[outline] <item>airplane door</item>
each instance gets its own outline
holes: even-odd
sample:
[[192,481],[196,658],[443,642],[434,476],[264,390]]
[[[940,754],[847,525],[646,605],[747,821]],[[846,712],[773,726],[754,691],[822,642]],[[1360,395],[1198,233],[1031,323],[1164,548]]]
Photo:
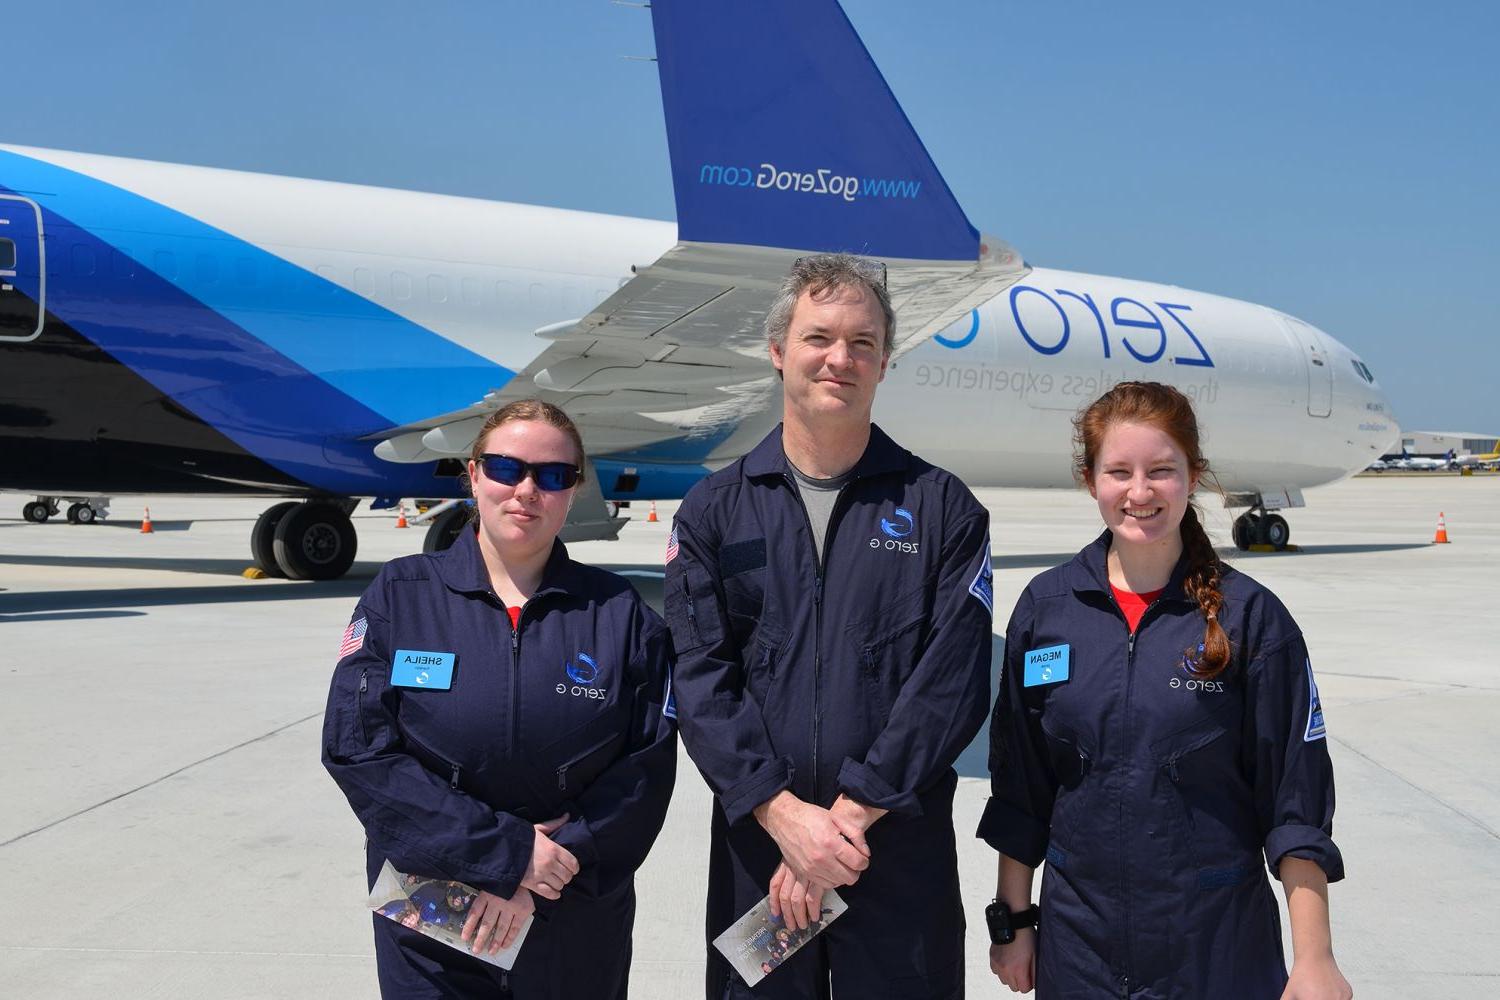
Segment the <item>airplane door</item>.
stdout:
[[1328,353],[1317,330],[1309,325],[1292,317],[1281,316],[1302,356],[1308,379],[1308,413],[1316,418],[1330,416],[1332,405],[1333,372]]
[[0,194],[0,341],[30,341],[40,334],[45,314],[45,272],[40,209],[34,202],[19,196]]

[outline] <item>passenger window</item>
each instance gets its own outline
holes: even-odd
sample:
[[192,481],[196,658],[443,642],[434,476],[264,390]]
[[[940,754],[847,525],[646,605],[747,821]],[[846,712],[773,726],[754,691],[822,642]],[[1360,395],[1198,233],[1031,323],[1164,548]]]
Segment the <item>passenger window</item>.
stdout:
[[8,239],[0,238],[0,269],[11,270],[15,268],[16,264],[16,254],[14,242]]

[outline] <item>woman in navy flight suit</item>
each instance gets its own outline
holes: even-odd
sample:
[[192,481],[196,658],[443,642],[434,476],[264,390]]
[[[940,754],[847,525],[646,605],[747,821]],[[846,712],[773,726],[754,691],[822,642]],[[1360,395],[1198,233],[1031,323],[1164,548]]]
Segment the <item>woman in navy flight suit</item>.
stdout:
[[[1155,383],[1120,383],[1076,420],[1077,472],[1096,500],[1108,530],[1070,562],[1039,575],[1021,596],[1007,629],[1004,669],[989,735],[992,790],[978,833],[1001,853],[995,913],[1019,914],[1030,906],[1034,868],[1046,859],[1038,929],[1020,925],[1012,942],[991,947],[991,968],[1010,989],[1046,997],[1080,997],[1344,1000],[1353,995],[1331,952],[1326,886],[1343,876],[1342,859],[1331,838],[1334,794],[1322,714],[1302,634],[1282,604],[1265,587],[1219,562],[1190,499],[1207,469],[1190,400],[1173,388]],[[1260,855],[1287,895],[1295,958],[1289,978],[1284,964],[1277,907]]]
[[386,858],[402,872],[464,882],[480,890],[461,932],[473,950],[495,953],[512,943],[528,916],[536,916],[509,974],[376,914],[374,928],[380,986],[384,997],[626,997],[635,904],[633,876],[661,829],[673,784],[677,754],[669,687],[670,639],[662,621],[621,577],[571,561],[558,536],[582,473],[583,445],[569,417],[551,404],[529,400],[509,404],[491,415],[478,436],[468,466],[479,522],[445,552],[404,557],[386,565],[359,602],[340,651],[325,721],[323,758],[367,832],[367,875],[372,884]]

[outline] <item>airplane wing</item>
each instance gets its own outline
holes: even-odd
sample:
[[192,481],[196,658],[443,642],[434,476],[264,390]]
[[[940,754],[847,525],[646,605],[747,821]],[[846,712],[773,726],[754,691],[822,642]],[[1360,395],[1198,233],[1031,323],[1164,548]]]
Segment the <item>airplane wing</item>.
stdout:
[[[622,451],[692,434],[708,435],[766,412],[778,413],[779,385],[767,358],[763,321],[772,299],[792,261],[804,251],[756,247],[678,243],[583,318],[536,331],[548,344],[515,379],[467,408],[381,433],[376,455],[394,462],[420,462],[465,455],[488,412],[518,398],[543,398],[564,408],[577,423],[590,455]],[[905,352],[959,319],[1018,279],[1026,271],[1015,252],[998,241],[985,241],[985,258],[971,263],[939,261],[887,261],[887,282],[897,314],[897,354]]]
[[487,412],[513,399],[540,396],[563,407],[577,422],[591,457],[684,438],[715,442],[694,458],[697,465],[723,464],[749,449],[779,417],[780,386],[767,359],[762,321],[793,260],[811,252],[848,251],[882,261],[897,317],[896,352],[907,351],[1001,292],[1029,270],[1015,249],[974,229],[835,0],[658,0],[651,5],[678,215],[679,241],[585,317],[536,331],[550,342],[515,379],[466,409],[384,432],[375,453],[391,461],[416,462],[466,454]]

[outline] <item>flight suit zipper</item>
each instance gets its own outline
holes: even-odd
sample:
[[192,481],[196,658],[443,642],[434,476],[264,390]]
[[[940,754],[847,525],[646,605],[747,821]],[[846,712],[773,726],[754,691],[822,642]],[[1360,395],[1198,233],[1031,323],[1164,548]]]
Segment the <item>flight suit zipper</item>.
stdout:
[[804,518],[810,543],[813,547],[816,567],[814,591],[815,629],[814,642],[812,748],[812,801],[816,804],[820,798],[818,761],[819,755],[821,712],[821,656],[823,625],[822,598],[827,556],[830,551],[846,491],[853,479],[848,480],[838,491],[830,515],[820,555],[811,520],[797,484],[791,475],[784,473],[783,477],[791,489]]
[[[1126,972],[1121,979],[1121,998],[1128,998],[1130,991],[1129,970],[1133,969],[1133,937],[1131,921],[1130,865],[1123,849],[1119,857],[1124,964]],[[1134,675],[1134,654],[1137,637],[1160,602],[1159,596],[1149,604],[1138,619],[1135,629],[1128,632],[1124,700],[1122,719],[1127,731],[1122,746],[1131,746],[1131,699]],[[1118,812],[1119,829],[1127,830],[1126,802],[1128,797],[1121,788]],[[1129,630],[1129,623],[1111,591],[1110,602]]]
[[506,756],[514,756],[518,740],[519,713],[518,708],[520,622],[524,616],[525,606],[524,603],[511,630],[511,651],[510,702],[509,706],[510,720],[510,733]]
[[[506,749],[506,757],[513,757],[518,743],[519,713],[518,699],[519,681],[519,657],[520,627],[530,602],[528,597],[522,604],[510,631],[511,667],[509,689],[509,739]],[[485,592],[488,597],[505,617],[509,621],[508,607],[492,589]]]

